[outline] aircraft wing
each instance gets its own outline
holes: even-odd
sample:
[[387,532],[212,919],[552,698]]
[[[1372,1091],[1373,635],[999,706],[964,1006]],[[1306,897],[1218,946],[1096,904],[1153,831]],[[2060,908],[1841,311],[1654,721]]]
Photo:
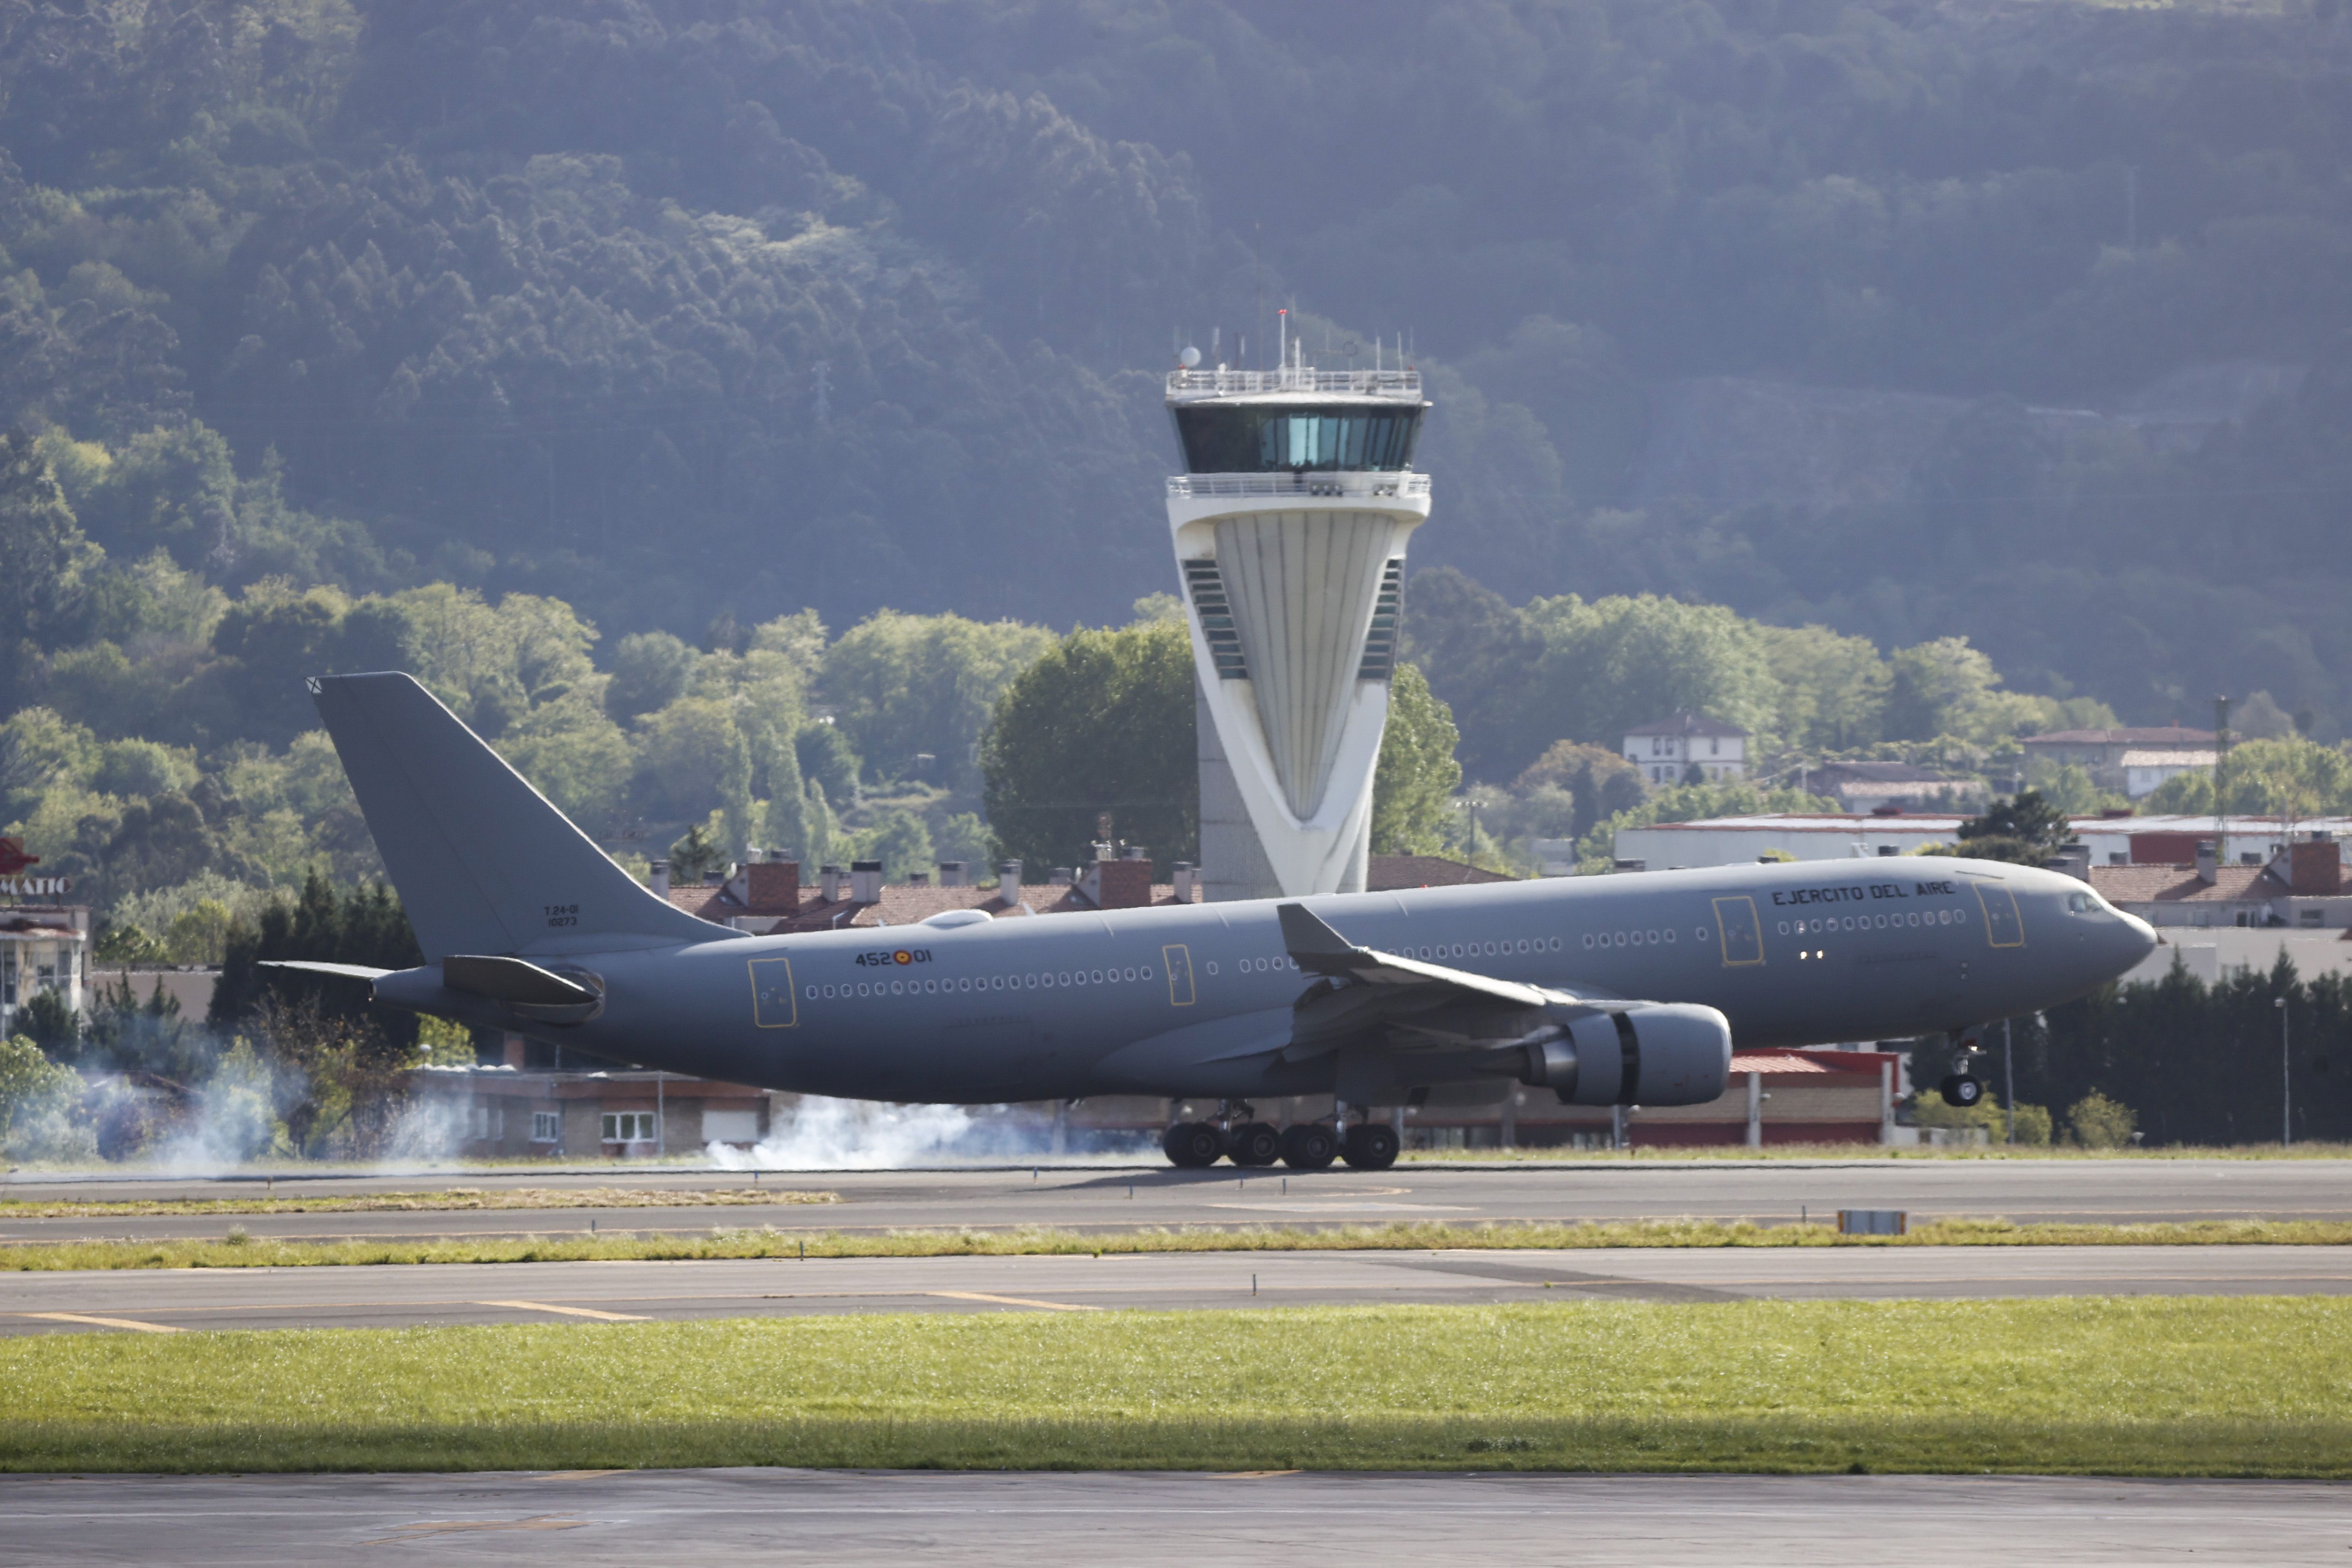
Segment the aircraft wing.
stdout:
[[1612,1005],[1555,989],[1503,980],[1349,943],[1300,904],[1284,904],[1276,909],[1286,948],[1301,969],[1324,977],[1295,1004],[1293,1040],[1283,1054],[1286,1060],[1304,1060],[1353,1043],[1380,1043],[1396,1051],[1437,1052],[1503,1046],[1523,1039],[1543,1024],[1549,1009],[1580,1007],[1606,1011]]

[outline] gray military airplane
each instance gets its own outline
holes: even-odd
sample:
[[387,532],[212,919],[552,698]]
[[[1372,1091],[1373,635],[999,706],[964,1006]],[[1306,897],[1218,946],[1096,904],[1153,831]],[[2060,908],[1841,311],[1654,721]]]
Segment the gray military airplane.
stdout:
[[[608,1058],[782,1090],[894,1102],[1003,1103],[1129,1093],[1223,1103],[1218,1120],[1173,1125],[1164,1142],[1174,1163],[1387,1167],[1398,1155],[1392,1126],[1366,1113],[1403,1104],[1494,1103],[1520,1083],[1551,1089],[1563,1103],[1675,1105],[1710,1102],[1727,1091],[1732,1041],[1759,1048],[1949,1033],[1957,1054],[1946,1097],[1976,1102],[1975,1035],[1984,1020],[2038,1010],[2084,994],[2138,963],[2155,946],[2153,930],[2070,876],[2004,863],[1934,856],[1780,864],[1013,918],[954,910],[911,926],[751,936],[688,915],[635,882],[415,681],[401,673],[317,677],[308,682],[428,963],[404,971],[293,964],[369,980],[377,1002],[565,1044]],[[1332,1116],[1276,1130],[1249,1108],[1254,1099],[1333,1094]]]

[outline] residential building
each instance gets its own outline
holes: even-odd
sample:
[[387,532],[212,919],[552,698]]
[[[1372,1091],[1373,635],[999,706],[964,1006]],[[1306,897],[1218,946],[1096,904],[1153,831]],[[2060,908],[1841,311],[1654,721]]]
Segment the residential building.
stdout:
[[[2099,789],[2125,793],[2128,782],[2126,758],[2127,753],[2142,753],[2142,769],[2169,765],[2145,759],[2153,756],[2186,757],[2202,753],[2210,758],[2217,745],[2216,732],[2172,725],[2165,726],[2065,730],[2026,737],[2021,743],[2029,763],[2083,767]],[[2183,768],[2196,764],[2183,761]]]
[[1725,722],[1679,712],[1667,718],[1639,726],[1626,732],[1622,751],[1653,786],[1681,783],[1695,765],[1709,783],[1745,778],[1747,732]]
[[439,1065],[415,1070],[409,1080],[422,1096],[443,1108],[454,1121],[456,1153],[473,1157],[620,1158],[692,1153],[712,1144],[751,1147],[770,1130],[770,1093],[756,1088],[635,1069],[567,1071],[522,1067],[523,1041],[511,1036],[507,1049],[510,1064]]
[[[1930,845],[1956,846],[1966,816],[1957,812],[1917,812],[1883,807],[1870,815],[1767,813],[1622,829],[1614,837],[1620,870],[1654,870],[1741,864],[1762,859],[1832,860],[1915,852]],[[2275,817],[2137,816],[2124,814],[2074,817],[2071,826],[2088,864],[2184,863],[2192,859],[2198,840],[2212,840],[2227,828],[2221,862],[2259,868],[2269,863],[2292,834],[2324,831],[2341,847],[2352,835],[2352,818],[2283,820]]]
[[1803,792],[1832,799],[1849,814],[1867,814],[1891,805],[1907,811],[1980,811],[1988,796],[1984,785],[1977,779],[1956,779],[1934,769],[1899,761],[1843,761],[1801,769],[1792,780]]
[[2117,763],[2123,775],[2123,792],[2131,800],[2144,799],[2174,777],[2191,771],[2211,771],[2220,755],[2214,748],[2179,747],[2151,747],[2125,750]]
[[[2326,831],[2315,831],[2281,843],[2264,863],[2255,866],[2221,862],[2210,840],[2198,841],[2188,862],[2090,863],[2086,880],[2111,904],[2159,927],[2255,927],[2352,931],[2352,895],[2347,895],[2340,846]],[[2168,847],[2172,835],[2140,835]]]

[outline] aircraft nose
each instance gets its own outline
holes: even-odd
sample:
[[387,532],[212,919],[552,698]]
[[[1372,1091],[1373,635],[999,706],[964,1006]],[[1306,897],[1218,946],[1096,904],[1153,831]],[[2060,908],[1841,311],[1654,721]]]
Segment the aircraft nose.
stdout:
[[2154,952],[2159,942],[2157,933],[2149,923],[2138,916],[2121,911],[2116,911],[2120,932],[2117,941],[2125,968],[2134,967]]

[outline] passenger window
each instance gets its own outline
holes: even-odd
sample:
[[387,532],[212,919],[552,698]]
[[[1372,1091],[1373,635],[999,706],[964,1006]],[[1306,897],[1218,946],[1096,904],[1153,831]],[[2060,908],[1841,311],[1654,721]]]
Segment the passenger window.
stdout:
[[1746,895],[1716,898],[1712,901],[1719,933],[1725,967],[1759,966],[1764,962],[1760,925],[1752,899]]

